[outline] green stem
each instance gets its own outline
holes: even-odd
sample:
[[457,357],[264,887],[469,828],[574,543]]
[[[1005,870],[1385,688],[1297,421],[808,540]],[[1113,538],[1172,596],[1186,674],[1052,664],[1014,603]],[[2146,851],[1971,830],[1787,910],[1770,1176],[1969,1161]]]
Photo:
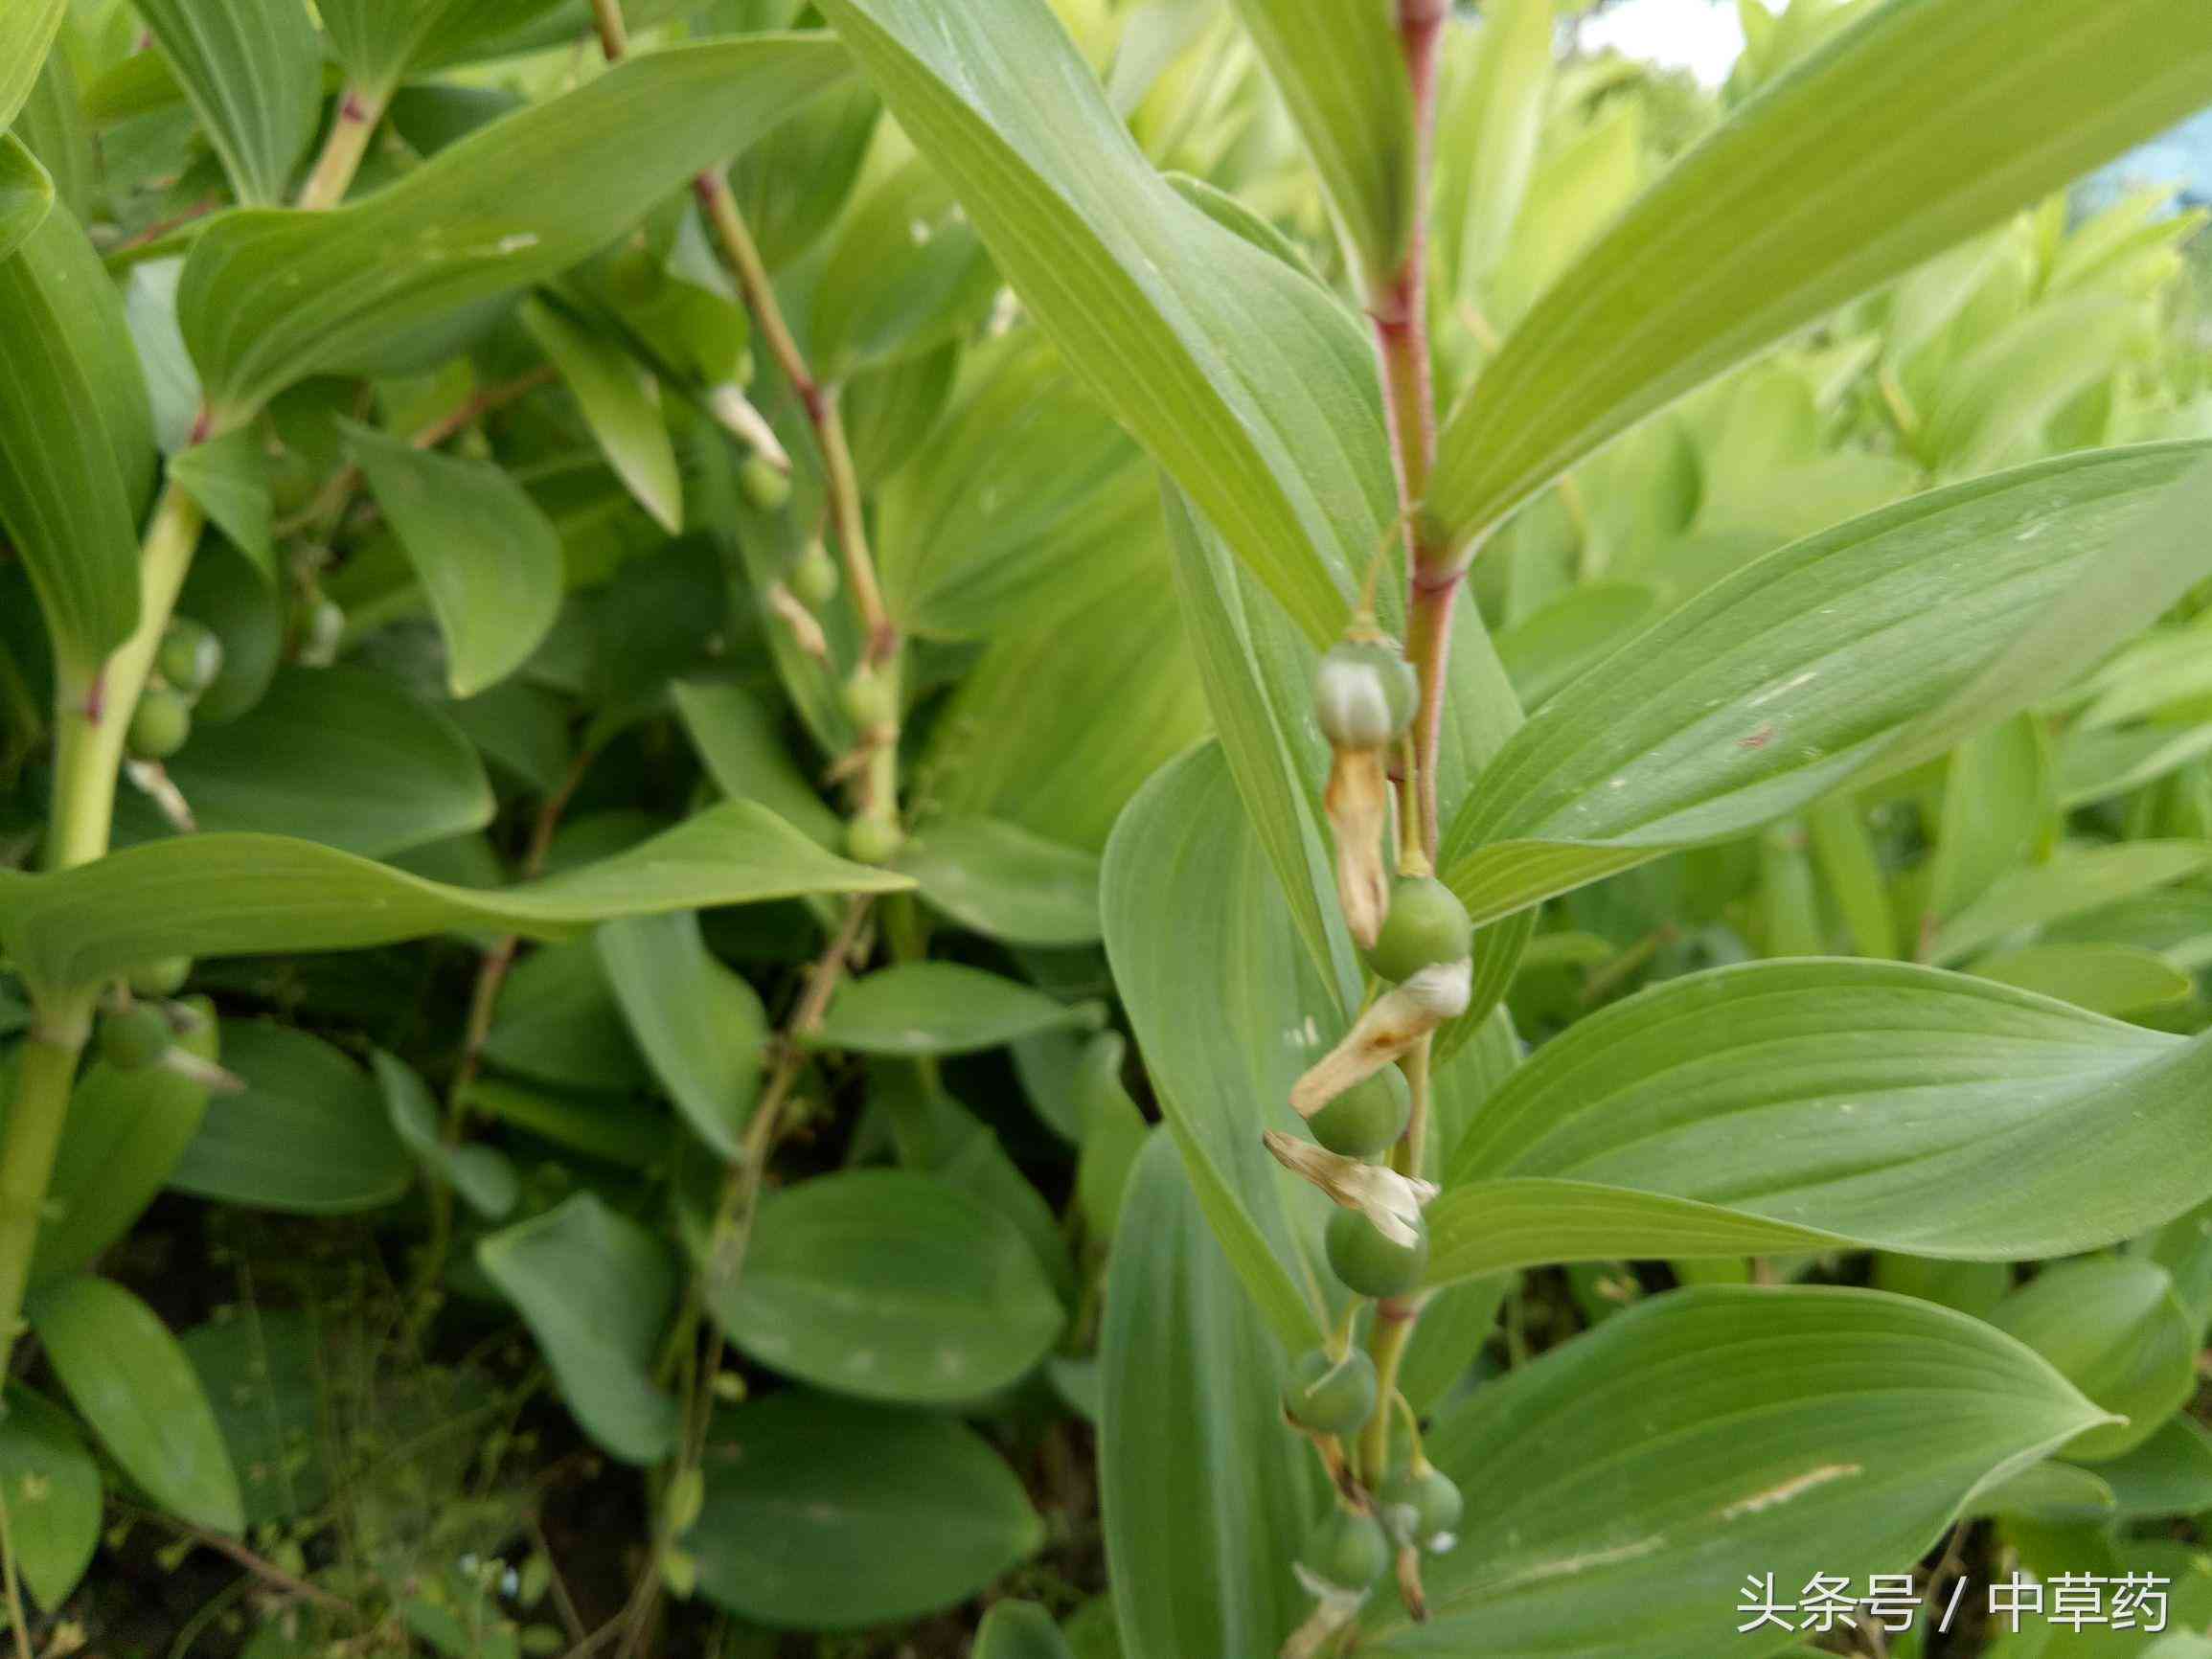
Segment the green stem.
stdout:
[[342,202],[365,157],[368,145],[383,114],[390,92],[349,84],[343,92],[325,146],[296,203],[302,210],[320,211],[334,208]]
[[[1385,1403],[1397,1390],[1397,1376],[1419,1317],[1420,1305],[1418,1298],[1385,1298],[1377,1302],[1369,1351],[1378,1375],[1379,1398]],[[1380,1486],[1388,1469],[1391,1415],[1386,1403],[1378,1406],[1363,1430],[1359,1447],[1358,1475],[1370,1489]]]
[[59,1010],[42,1012],[40,1022],[21,1050],[16,1094],[6,1119],[4,1138],[0,1138],[0,1375],[4,1375],[21,1320],[22,1307],[49,1184],[70,1102],[78,1063],[90,1030],[92,995],[78,992]]

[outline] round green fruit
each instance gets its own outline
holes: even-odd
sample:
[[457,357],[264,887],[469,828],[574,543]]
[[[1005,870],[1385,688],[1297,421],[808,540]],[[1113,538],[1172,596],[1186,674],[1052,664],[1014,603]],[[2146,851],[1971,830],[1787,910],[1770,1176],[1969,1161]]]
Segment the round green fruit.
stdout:
[[1400,880],[1392,893],[1388,914],[1367,962],[1381,978],[1397,984],[1430,966],[1468,958],[1471,949],[1472,926],[1466,908],[1448,887],[1433,877],[1413,877]]
[[129,1008],[111,1014],[103,1019],[100,1035],[102,1056],[110,1065],[122,1070],[140,1070],[158,1062],[171,1047],[174,1037],[168,1020],[160,1010],[148,1004],[135,1004]]
[[1322,1434],[1346,1435],[1362,1427],[1373,1414],[1380,1388],[1374,1363],[1363,1350],[1352,1348],[1341,1360],[1317,1348],[1303,1354],[1293,1364],[1290,1381],[1284,1393],[1285,1411],[1302,1426]]
[[1456,1541],[1456,1532],[1464,1512],[1464,1498],[1457,1485],[1433,1466],[1406,1465],[1391,1473],[1377,1495],[1382,1518],[1392,1534],[1402,1542],[1414,1544],[1434,1555],[1448,1552]]
[[878,672],[863,667],[847,683],[842,693],[845,711],[855,726],[865,732],[896,725],[898,716],[896,700],[888,681]]
[[1346,1591],[1358,1592],[1370,1587],[1388,1568],[1394,1552],[1380,1523],[1371,1514],[1354,1514],[1339,1508],[1319,1523],[1311,1534],[1299,1561],[1315,1578]]
[[219,637],[202,625],[181,617],[172,621],[164,634],[157,661],[159,671],[170,686],[188,698],[197,698],[220,674],[224,651]]
[[1420,691],[1412,670],[1393,645],[1378,640],[1345,640],[1331,648],[1321,659],[1314,680],[1313,698],[1317,721],[1334,747],[1365,750],[1380,748],[1408,729],[1418,706]]
[[1404,1295],[1419,1286],[1427,1263],[1428,1240],[1425,1226],[1420,1229],[1416,1243],[1410,1247],[1400,1245],[1385,1238],[1360,1212],[1339,1208],[1331,1217],[1326,1230],[1326,1251],[1332,1269],[1345,1285],[1360,1294],[1379,1299]]
[[194,963],[191,957],[178,956],[140,965],[127,974],[127,983],[134,995],[158,999],[173,996],[181,990],[189,980]]
[[903,844],[903,837],[896,826],[875,818],[860,818],[852,821],[847,827],[846,846],[848,856],[859,863],[880,866],[888,863],[898,852]]
[[789,501],[792,490],[790,476],[758,452],[748,457],[741,466],[740,484],[747,501],[757,511],[766,513],[780,511]]
[[810,609],[820,610],[835,597],[839,586],[839,575],[836,562],[819,541],[810,544],[794,568],[791,584],[793,592]]
[[1315,1140],[1328,1150],[1349,1157],[1366,1158],[1385,1150],[1402,1136],[1410,1118],[1410,1093],[1401,1069],[1390,1065],[1328,1102],[1307,1122]]
[[163,761],[172,756],[184,746],[192,732],[191,705],[183,694],[167,687],[148,687],[142,694],[128,728],[127,745],[132,757],[144,761]]

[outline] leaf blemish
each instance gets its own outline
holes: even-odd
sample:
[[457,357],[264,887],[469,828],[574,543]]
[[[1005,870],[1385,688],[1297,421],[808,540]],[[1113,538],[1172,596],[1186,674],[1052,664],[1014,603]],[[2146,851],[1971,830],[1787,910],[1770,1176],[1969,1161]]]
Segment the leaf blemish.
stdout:
[[1863,1472],[1862,1466],[1856,1464],[1836,1464],[1820,1466],[1733,1503],[1720,1511],[1720,1519],[1727,1521],[1757,1513],[1790,1501],[1807,1491],[1838,1480],[1857,1476]]

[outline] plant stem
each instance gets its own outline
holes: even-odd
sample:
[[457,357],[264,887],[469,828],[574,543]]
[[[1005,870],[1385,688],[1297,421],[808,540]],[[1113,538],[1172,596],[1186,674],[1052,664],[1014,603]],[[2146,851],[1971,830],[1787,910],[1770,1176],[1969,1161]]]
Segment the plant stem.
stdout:
[[326,144],[298,197],[297,206],[306,211],[325,211],[341,204],[358,170],[388,101],[389,93],[349,83],[343,91]]
[[1387,1471],[1390,1447],[1390,1413],[1387,1402],[1396,1389],[1398,1373],[1415,1329],[1422,1304],[1417,1296],[1378,1300],[1368,1351],[1378,1372],[1379,1405],[1362,1431],[1357,1468],[1363,1484],[1371,1489],[1379,1486]]
[[0,1375],[4,1375],[21,1320],[22,1305],[56,1156],[68,1111],[78,1063],[90,1030],[92,994],[79,991],[58,1008],[41,1009],[39,1021],[21,1049],[16,1093],[0,1138]]

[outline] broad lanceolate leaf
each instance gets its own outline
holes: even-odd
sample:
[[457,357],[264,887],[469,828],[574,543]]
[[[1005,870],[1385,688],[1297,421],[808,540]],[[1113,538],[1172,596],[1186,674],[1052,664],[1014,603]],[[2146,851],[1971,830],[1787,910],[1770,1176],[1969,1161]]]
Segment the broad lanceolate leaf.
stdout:
[[181,451],[170,463],[168,477],[195,501],[210,519],[273,586],[278,579],[274,539],[274,506],[267,455],[259,433],[243,427]]
[[564,580],[559,533],[528,494],[505,470],[486,463],[432,453],[367,427],[347,421],[344,426],[350,449],[418,576],[446,641],[449,683],[456,697],[469,697],[512,674],[541,643],[559,612]]
[[11,1542],[25,1584],[40,1608],[56,1614],[83,1577],[100,1541],[103,1508],[100,1470],[68,1415],[18,1383],[8,1388],[5,1414],[0,1417],[0,1482],[8,1508]]
[[1342,1036],[1337,987],[1321,981],[1284,907],[1275,873],[1239,801],[1237,786],[1219,749],[1208,745],[1163,769],[1128,807],[1107,849],[1102,897],[1106,949],[1166,1121],[1179,1145],[1197,1200],[1278,1338],[1294,1351],[1314,1345],[1321,1331],[1301,1240],[1315,1219],[1319,1194],[1288,1181],[1262,1145],[1263,1129],[1298,1127],[1287,1100],[1294,1079]]
[[1539,1050],[1476,1115],[1451,1161],[1445,1195],[1430,1205],[1432,1278],[1441,1283],[1540,1261],[1748,1254],[1858,1244],[1926,1257],[2012,1261],[2075,1254],[2141,1233],[2212,1196],[2212,1039],[2187,1040],[2116,1022],[1990,981],[1903,965],[1836,960],[1753,964],[1673,980],[1587,1018]]
[[68,11],[68,0],[14,0],[0,16],[0,133],[10,126],[31,94],[58,28]]
[[411,1160],[392,1128],[379,1090],[350,1057],[314,1035],[269,1022],[233,1020],[224,1023],[221,1062],[246,1084],[242,1092],[222,1094],[210,1103],[197,1133],[177,1163],[170,1181],[178,1190],[243,1207],[307,1215],[343,1215],[388,1205],[405,1193],[414,1174]]
[[720,1416],[709,1433],[706,1501],[683,1546],[697,1558],[702,1597],[760,1624],[812,1631],[853,1628],[915,1618],[961,1602],[1043,1546],[1046,1532],[1014,1473],[980,1436],[954,1419],[860,1405],[792,1390]]
[[1904,0],[1869,9],[1826,47],[1749,102],[1643,196],[1548,292],[1481,375],[1481,389],[1445,432],[1430,505],[1446,533],[1461,544],[1484,533],[1573,463],[1656,408],[1846,300],[1899,274],[2188,114],[2212,97],[2212,15],[2192,0],[2123,0],[2086,9],[2070,0],[2029,0],[1995,11],[1976,0]]
[[80,1277],[57,1282],[34,1293],[27,1308],[32,1326],[71,1400],[120,1466],[162,1506],[194,1525],[235,1535],[244,1525],[238,1479],[201,1383],[175,1339],[148,1306],[128,1290],[106,1280]]
[[561,0],[319,0],[316,9],[331,38],[333,53],[352,80],[379,95],[395,86],[411,63],[443,61],[480,42],[512,33],[559,6]]
[[1928,493],[1779,550],[1714,586],[1551,698],[1502,749],[1445,840],[1443,868],[1478,920],[1500,917],[1677,847],[1726,837],[1803,807],[1856,778],[1891,772],[1944,752],[1969,732],[2033,703],[2148,623],[2212,567],[2201,527],[2212,488],[2203,446],[2185,444],[2088,452]]
[[1391,11],[1383,7],[1347,6],[1333,0],[1238,0],[1238,11],[1267,65],[1316,166],[1349,249],[1377,288],[1395,272],[1407,247],[1414,215],[1413,108],[1403,54]]
[[606,923],[597,932],[596,944],[607,980],[631,1033],[662,1086],[702,1141],[729,1159],[741,1155],[742,1134],[756,1102],[768,1023],[759,996],[747,981],[722,965],[706,948],[696,913],[681,911]]
[[2198,1332],[2177,1297],[2169,1270],[2143,1258],[2108,1258],[2057,1264],[2005,1298],[1988,1316],[1989,1322],[2037,1352],[2099,1407],[2120,1420],[2092,1428],[2067,1444],[2066,1457],[2082,1463],[2101,1463],[2134,1449],[2150,1440],[2195,1391]]
[[528,1322],[559,1385],[562,1397],[592,1439],[615,1457],[636,1464],[655,1463],[672,1448],[677,1427],[677,1402],[653,1382],[652,1368],[678,1289],[675,1263],[665,1242],[636,1222],[610,1210],[593,1193],[583,1192],[550,1213],[486,1238],[478,1246],[477,1261]]
[[2212,842],[2142,840],[2102,847],[2064,850],[2045,863],[2009,870],[1972,904],[1950,918],[1932,940],[1930,960],[1949,963],[1992,945],[2012,934],[2117,903],[2212,869]]
[[978,1398],[1018,1381],[1043,1357],[1060,1332],[1065,1315],[1032,1249],[1013,1222],[934,1176],[872,1169],[815,1177],[771,1196],[757,1218],[740,1280],[732,1286],[708,1263],[707,1306],[735,1343],[765,1365],[821,1387],[868,1398],[921,1404],[955,1403]]
[[1004,1600],[993,1604],[979,1624],[973,1659],[1073,1659],[1072,1651],[1047,1610],[1036,1602]]
[[1281,1391],[1288,1361],[1219,1246],[1168,1135],[1155,1134],[1136,1164],[1113,1254],[1100,1353],[1104,1405],[1100,1450],[1101,1498],[1121,1648],[1129,1659],[1180,1659],[1198,1654],[1272,1655],[1308,1607],[1290,1566],[1320,1509],[1318,1465],[1282,1421]]
[[394,1133],[431,1176],[451,1186],[476,1212],[490,1219],[502,1219],[513,1207],[519,1195],[519,1176],[505,1152],[488,1146],[448,1144],[441,1129],[437,1105],[422,1079],[404,1062],[379,1049],[370,1058]]
[[923,962],[889,966],[848,984],[833,1000],[825,1018],[808,1039],[811,1046],[884,1056],[960,1054],[996,1047],[1038,1032],[1089,1023],[1093,1016],[1083,1009],[1064,1005],[1029,986],[974,968],[949,963]]
[[240,203],[268,206],[284,200],[295,167],[312,136],[321,101],[321,51],[304,0],[139,0],[139,10],[193,104]]
[[[87,678],[98,659],[130,634],[140,606],[135,487],[153,462],[145,391],[115,293],[82,231],[66,210],[57,207],[0,265],[0,332],[11,342],[7,373],[0,375],[0,524],[30,572],[59,662],[74,676]],[[134,397],[138,419],[125,419]]]
[[1851,1578],[1906,1569],[1982,1488],[2021,1469],[2104,1415],[2022,1345],[1947,1308],[1861,1290],[1710,1288],[1648,1301],[1482,1391],[1429,1433],[1425,1450],[1440,1468],[1490,1501],[1471,1504],[1457,1549],[1424,1565],[1432,1622],[1409,1626],[1395,1598],[1373,1598],[1364,1652],[1512,1659],[1572,1651],[1580,1659],[1709,1659],[1742,1642],[1749,1651],[1771,1648],[1737,1634],[1745,1581],[1771,1572],[1786,1597],[1818,1571]]
[[262,835],[210,834],[142,846],[69,872],[40,876],[0,870],[0,939],[27,980],[53,990],[90,984],[139,964],[174,955],[209,956],[360,948],[458,928],[482,927],[553,940],[608,919],[822,893],[902,891],[907,878],[833,858],[757,805],[729,802],[613,857],[526,885],[491,891],[452,887],[309,843]]
[[845,60],[832,41],[795,36],[753,36],[643,54],[577,91],[505,118],[445,149],[397,184],[334,213],[255,211],[228,216],[200,236],[186,265],[179,294],[179,321],[222,425],[234,422],[301,377],[353,367],[467,305],[515,290],[567,267],[614,238],[650,203],[700,170],[734,152],[845,73]]
[[1329,640],[1342,625],[1349,592],[1392,513],[1390,477],[1371,352],[1356,323],[1321,287],[1194,207],[1147,163],[1044,0],[828,0],[825,10],[916,145],[955,189],[1005,274],[1080,375],[1156,457],[1315,641]]
[[681,477],[660,403],[658,383],[618,341],[585,328],[567,312],[536,298],[525,303],[522,316],[534,338],[566,383],[605,459],[636,501],[672,535],[681,534],[684,516]]

